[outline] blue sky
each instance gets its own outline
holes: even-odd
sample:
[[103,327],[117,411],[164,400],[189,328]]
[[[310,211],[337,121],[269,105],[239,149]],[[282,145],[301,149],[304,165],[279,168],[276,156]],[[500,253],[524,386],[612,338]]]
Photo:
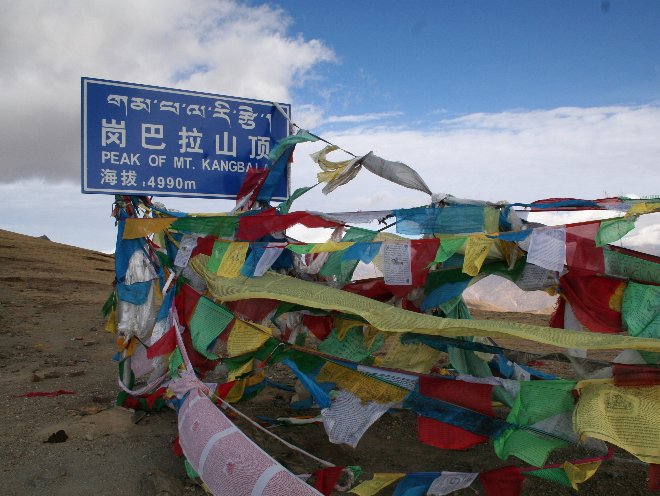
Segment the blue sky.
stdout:
[[[528,202],[549,197],[596,198],[619,195],[660,195],[660,2],[654,0],[508,1],[346,1],[318,2],[290,0],[275,3],[229,0],[142,0],[115,0],[110,9],[104,0],[23,1],[0,0],[0,108],[0,180],[1,228],[104,251],[113,250],[114,226],[109,214],[112,196],[80,194],[80,76],[86,76],[291,103],[295,122],[358,155],[371,151],[385,159],[402,161],[418,171],[433,192],[490,201]],[[339,211],[403,208],[428,204],[428,195],[387,183],[363,170],[354,180],[325,197],[318,188],[295,202],[296,209]],[[292,168],[291,188],[314,184],[319,170],[308,156],[322,147],[315,143],[298,146]],[[161,198],[168,207],[190,212],[220,212],[232,209],[232,201]],[[660,246],[660,223],[653,217],[633,233],[641,246]],[[337,151],[329,159],[344,159]]]
[[656,1],[443,1],[401,2],[388,0],[376,2],[335,1],[331,2],[287,1],[279,4],[293,17],[292,32],[321,39],[337,54],[338,63],[326,63],[315,69],[320,78],[293,92],[302,100],[313,101],[321,94],[330,93],[334,109],[344,113],[401,111],[409,122],[418,118],[433,119],[476,112],[497,112],[502,110],[645,103],[660,100],[660,3]]

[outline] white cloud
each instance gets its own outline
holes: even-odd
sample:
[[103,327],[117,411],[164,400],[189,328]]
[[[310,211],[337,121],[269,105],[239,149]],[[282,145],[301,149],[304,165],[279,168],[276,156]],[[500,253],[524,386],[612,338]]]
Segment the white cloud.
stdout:
[[99,0],[53,2],[42,0],[26,2],[1,1],[0,34],[0,105],[3,109],[0,125],[0,165],[4,182],[29,177],[67,178],[73,180],[79,175],[80,151],[80,76],[88,76],[273,100],[290,101],[292,87],[304,84],[318,62],[334,60],[334,54],[319,41],[286,34],[291,20],[282,10],[265,5],[253,7],[232,0],[199,0],[193,3],[168,0],[131,1],[119,0],[110,3]]
[[403,115],[403,112],[395,111],[388,112],[373,113],[344,115],[337,115],[329,116],[322,121],[321,124],[348,123],[359,123],[370,122],[399,116]]

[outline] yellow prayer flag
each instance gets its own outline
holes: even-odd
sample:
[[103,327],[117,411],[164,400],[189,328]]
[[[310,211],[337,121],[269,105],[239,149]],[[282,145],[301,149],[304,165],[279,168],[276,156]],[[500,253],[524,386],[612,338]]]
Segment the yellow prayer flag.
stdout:
[[483,236],[469,236],[466,246],[462,272],[475,277],[479,272],[483,263],[487,256],[494,241],[494,239]]
[[441,352],[423,344],[418,343],[412,344],[402,344],[400,341],[400,335],[396,334],[387,338],[385,348],[388,349],[387,354],[382,359],[380,364],[382,367],[399,369],[422,373],[428,373],[434,364],[438,362]]
[[375,473],[371,480],[364,481],[349,491],[359,496],[372,496],[376,494],[381,490],[405,476],[405,473]]
[[660,202],[641,202],[633,205],[624,216],[627,218],[654,212],[660,210]]
[[116,334],[117,332],[116,309],[112,309],[109,315],[105,324],[105,330],[111,333]]
[[583,437],[593,437],[621,447],[647,463],[660,463],[660,419],[657,413],[660,409],[660,390],[657,386],[637,387],[618,387],[613,384],[586,383],[582,381],[578,386],[581,395],[573,415],[574,429]]
[[173,217],[169,217],[167,218],[129,218],[125,220],[123,239],[134,239],[144,237],[155,233],[164,231],[168,227],[177,219]]
[[328,286],[298,279],[270,271],[257,278],[221,278],[206,269],[209,257],[205,255],[198,255],[191,260],[191,267],[206,280],[210,294],[219,300],[228,302],[254,298],[266,298],[359,316],[381,331],[397,333],[413,332],[430,335],[440,335],[448,337],[469,336],[510,337],[526,339],[563,348],[594,349],[631,349],[660,352],[660,340],[616,334],[592,333],[538,326],[529,324],[488,320],[477,320],[442,318],[408,311]]
[[344,242],[326,241],[328,242],[314,244],[313,248],[308,252],[311,254],[323,252],[334,252],[343,250],[348,248],[356,243],[353,242]]
[[334,382],[340,388],[352,393],[364,402],[372,401],[382,403],[388,403],[402,401],[409,394],[408,390],[365,375],[361,373],[345,367],[327,361],[321,368],[316,379],[317,382]]
[[572,485],[573,489],[578,490],[578,484],[584,482],[593,476],[601,465],[601,461],[587,463],[575,465],[566,460],[562,466],[566,474]]
[[227,344],[227,353],[229,357],[239,356],[256,350],[272,336],[272,330],[268,327],[256,324],[249,324],[241,320],[237,319],[234,324],[229,334]]
[[217,271],[217,276],[233,278],[240,276],[240,271],[245,261],[247,251],[249,247],[249,243],[245,242],[231,242],[229,245],[222,259]]

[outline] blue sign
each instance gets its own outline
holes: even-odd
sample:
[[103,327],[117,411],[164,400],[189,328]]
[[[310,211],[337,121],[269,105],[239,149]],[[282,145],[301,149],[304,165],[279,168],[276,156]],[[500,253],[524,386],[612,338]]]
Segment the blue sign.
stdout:
[[[269,151],[280,140],[289,135],[290,105],[262,101],[219,95],[88,78],[82,78],[82,193],[89,193],[222,198],[235,199],[248,170],[269,167]],[[285,200],[289,194],[288,172],[274,190],[273,200]]]

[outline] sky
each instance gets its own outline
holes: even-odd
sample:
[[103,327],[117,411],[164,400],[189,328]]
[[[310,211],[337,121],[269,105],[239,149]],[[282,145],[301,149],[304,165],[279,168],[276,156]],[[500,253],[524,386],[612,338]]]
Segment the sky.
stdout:
[[[502,1],[440,0],[436,1],[318,2],[295,0],[276,2],[215,0],[17,1],[0,0],[0,199],[0,228],[112,253],[116,231],[111,216],[112,195],[83,195],[80,191],[80,77],[86,76],[291,103],[293,122],[359,156],[371,151],[384,158],[405,162],[422,176],[433,192],[488,201],[528,202],[551,197],[597,198],[621,195],[660,196],[660,3],[654,0]],[[388,183],[363,169],[353,181],[326,196],[316,189],[296,201],[295,209],[333,212],[410,207],[429,204],[429,195]],[[315,184],[318,168],[308,156],[322,147],[314,143],[297,146],[292,167],[291,188]],[[660,213],[642,218],[627,239],[646,249],[660,250]],[[156,198],[172,209],[193,212],[225,212],[234,205],[228,200]],[[564,215],[543,219],[550,224],[574,221]],[[338,151],[330,159],[347,158]]]

